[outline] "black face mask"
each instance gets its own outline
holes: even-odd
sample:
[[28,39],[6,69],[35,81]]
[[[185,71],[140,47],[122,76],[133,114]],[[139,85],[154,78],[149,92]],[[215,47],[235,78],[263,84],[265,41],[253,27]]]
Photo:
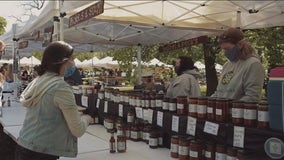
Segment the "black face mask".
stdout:
[[182,72],[180,70],[180,66],[175,66],[174,68],[175,72],[178,76],[182,74]]

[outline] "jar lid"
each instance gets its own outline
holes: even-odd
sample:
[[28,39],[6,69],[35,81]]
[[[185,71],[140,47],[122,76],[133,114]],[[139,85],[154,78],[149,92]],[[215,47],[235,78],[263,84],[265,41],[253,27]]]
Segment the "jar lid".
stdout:
[[227,148],[227,153],[231,153],[236,154],[238,150],[238,149],[234,147],[231,147]]
[[244,103],[244,101],[240,100],[233,100],[232,103],[234,104],[239,103],[237,104],[241,103]]
[[197,97],[189,97],[189,99],[196,100],[199,98]]
[[177,102],[177,99],[175,98],[170,98],[170,100],[168,101],[173,102]]

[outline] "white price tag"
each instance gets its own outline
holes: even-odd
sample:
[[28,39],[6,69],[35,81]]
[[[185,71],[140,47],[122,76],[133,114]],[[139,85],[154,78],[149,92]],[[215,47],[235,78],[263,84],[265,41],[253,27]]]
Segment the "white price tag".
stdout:
[[97,99],[96,108],[99,108],[100,103],[100,99]]
[[244,148],[244,143],[245,129],[244,127],[234,126],[234,133],[233,146],[236,147]]
[[158,111],[157,116],[157,125],[161,127],[163,127],[163,112]]
[[187,126],[187,130],[186,133],[190,135],[195,136],[196,128],[196,123],[197,119],[193,117],[188,116]]
[[88,97],[83,95],[81,98],[81,102],[82,106],[87,107],[88,107]]
[[119,117],[123,117],[123,105],[121,104],[119,104]]
[[104,101],[104,113],[107,113],[108,111],[108,101]]
[[177,116],[172,116],[172,131],[178,132],[179,130],[179,117]]
[[143,109],[140,107],[135,107],[136,115],[137,118],[139,118],[143,119]]
[[148,121],[151,125],[153,122],[152,123],[153,118],[153,110],[152,109],[148,109]]
[[220,125],[212,122],[206,121],[205,124],[204,128],[204,132],[214,135],[216,135],[217,137],[219,126]]

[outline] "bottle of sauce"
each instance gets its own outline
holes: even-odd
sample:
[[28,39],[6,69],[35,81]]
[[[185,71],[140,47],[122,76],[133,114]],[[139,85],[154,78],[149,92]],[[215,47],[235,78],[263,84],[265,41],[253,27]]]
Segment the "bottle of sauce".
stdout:
[[116,151],[116,146],[115,141],[114,134],[112,131],[111,136],[109,141],[110,149],[110,153],[115,153]]

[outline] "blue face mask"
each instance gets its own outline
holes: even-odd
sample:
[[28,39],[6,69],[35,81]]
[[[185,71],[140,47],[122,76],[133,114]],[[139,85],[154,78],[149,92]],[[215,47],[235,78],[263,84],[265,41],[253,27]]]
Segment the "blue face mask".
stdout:
[[69,68],[66,69],[64,73],[64,77],[69,77],[73,74],[76,69],[75,63],[74,65],[73,65]]
[[231,61],[235,61],[240,54],[241,52],[240,48],[238,46],[234,46],[233,48],[225,50],[225,56]]

